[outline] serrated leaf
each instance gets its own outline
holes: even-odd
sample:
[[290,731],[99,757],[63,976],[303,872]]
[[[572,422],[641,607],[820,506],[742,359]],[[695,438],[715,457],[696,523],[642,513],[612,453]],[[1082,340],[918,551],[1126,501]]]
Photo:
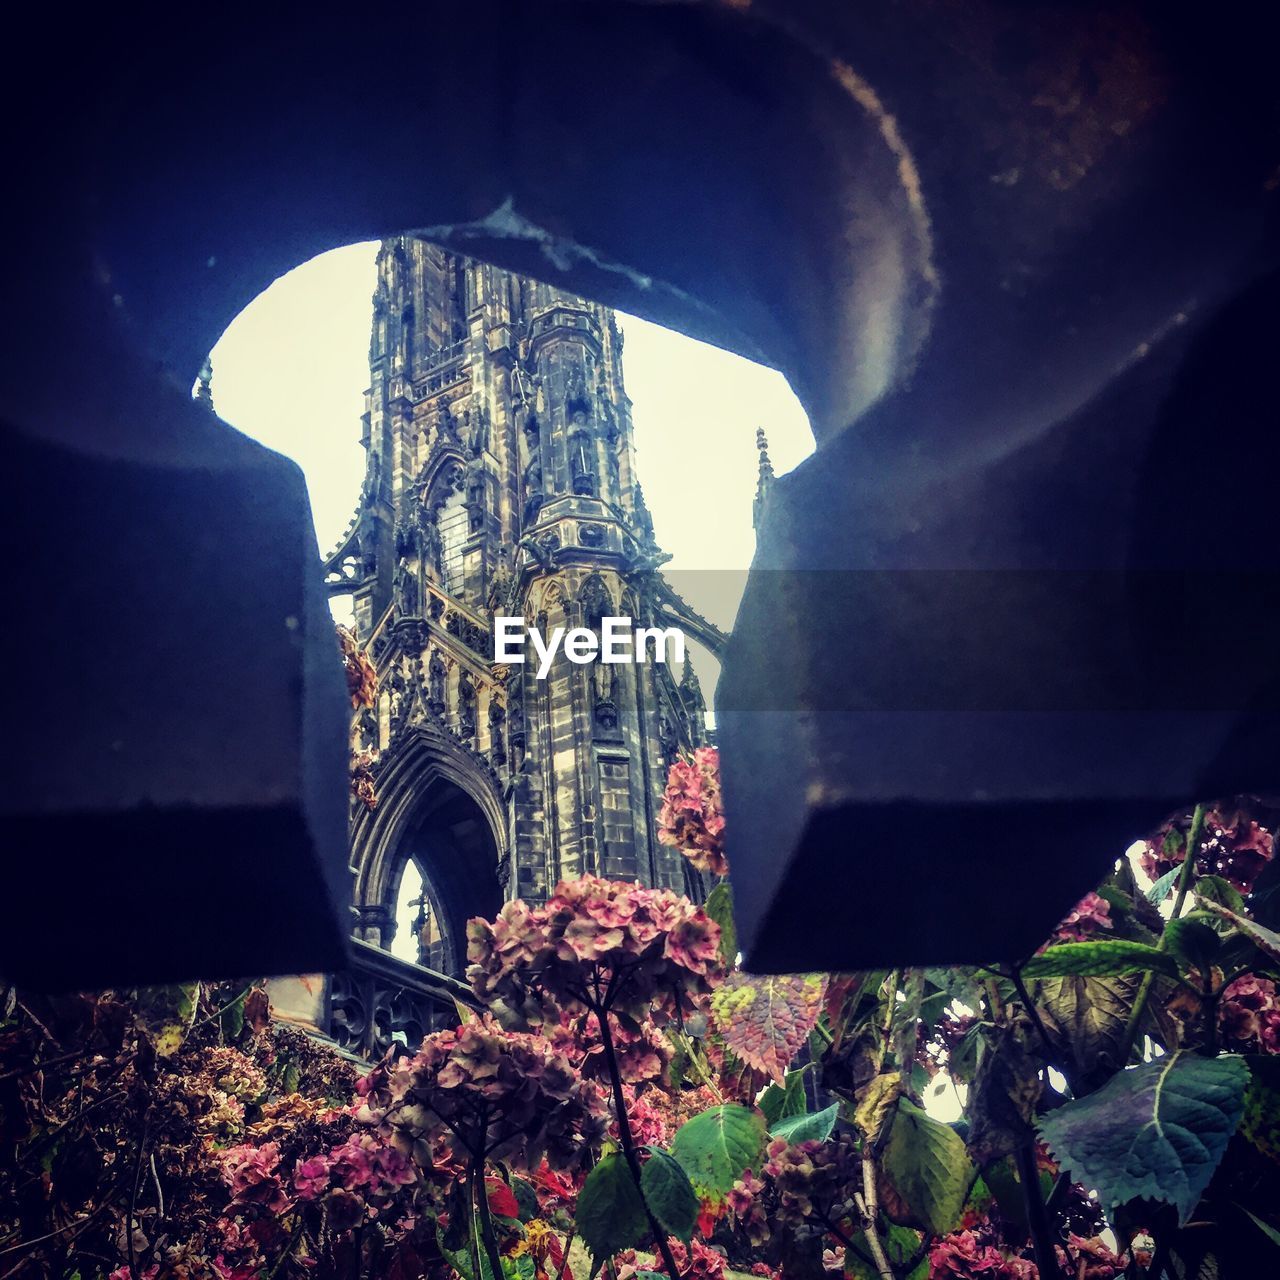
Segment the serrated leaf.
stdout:
[[729,882],[721,880],[709,893],[703,907],[704,913],[720,927],[720,954],[726,966],[731,969],[735,966],[738,950],[736,924],[733,907],[732,892]]
[[1213,901],[1206,900],[1202,905],[1209,911],[1227,920],[1243,933],[1262,951],[1273,961],[1280,961],[1280,934]]
[[809,1140],[825,1141],[833,1132],[839,1111],[839,1104],[833,1104],[827,1108],[819,1112],[792,1117],[782,1120],[771,1128],[770,1137],[781,1138],[793,1146]]
[[650,1155],[642,1170],[641,1189],[649,1208],[663,1229],[688,1245],[699,1213],[700,1206],[698,1197],[684,1168],[670,1154],[650,1146]]
[[1213,928],[1199,920],[1183,917],[1169,921],[1165,929],[1164,944],[1168,952],[1184,970],[1192,970],[1207,976],[1216,962],[1221,948],[1221,939]]
[[1182,870],[1179,864],[1157,879],[1146,891],[1147,901],[1157,905],[1164,901],[1173,887]]
[[643,1242],[650,1228],[640,1191],[622,1153],[615,1152],[604,1156],[589,1174],[578,1197],[575,1220],[577,1230],[592,1256],[594,1273],[607,1259],[620,1250],[633,1247]]
[[1174,1204],[1182,1224],[1189,1219],[1223,1155],[1241,1117],[1249,1072],[1242,1058],[1226,1056],[1210,1060],[1184,1051],[1118,1074],[1091,1095],[1065,1104],[1040,1121],[1041,1136],[1072,1180],[1097,1190],[1104,1206],[1117,1206],[1141,1198]]
[[804,1114],[807,1108],[803,1069],[786,1073],[782,1086],[771,1082],[762,1093],[757,1104],[769,1126],[789,1117]]
[[1242,912],[1244,908],[1244,897],[1236,887],[1222,877],[1214,875],[1201,876],[1196,882],[1194,891],[1197,898],[1203,902],[1215,902],[1235,912]]
[[1072,976],[1106,976],[1151,970],[1166,972],[1176,977],[1176,967],[1168,956],[1157,948],[1147,944],[1120,939],[1099,940],[1051,946],[1028,961],[1021,971],[1025,979],[1058,978]]
[[920,1108],[903,1097],[899,1102],[882,1161],[883,1171],[905,1213],[891,1214],[895,1219],[909,1215],[911,1221],[901,1225],[916,1225],[936,1235],[945,1235],[957,1226],[963,1213],[966,1196],[975,1173],[963,1140],[954,1129],[930,1117]]
[[825,984],[824,975],[753,976],[736,972],[712,995],[711,1008],[714,1022],[727,1048],[745,1063],[779,1082],[816,1024],[822,1008]]
[[762,1154],[767,1136],[762,1115],[736,1103],[726,1103],[695,1116],[680,1127],[672,1141],[671,1154],[683,1166],[699,1196],[715,1205],[723,1200],[746,1169],[754,1166]]
[[1126,1041],[1127,1020],[1142,979],[1137,973],[1102,977],[1069,977],[1045,979],[1039,983],[1037,1002],[1046,1031],[1055,1050],[1067,1056],[1078,1073],[1094,1073],[1106,1066],[1121,1067],[1121,1050]]
[[484,1181],[491,1213],[498,1217],[518,1221],[520,1217],[519,1203],[513,1190],[502,1179],[492,1176],[487,1176]]

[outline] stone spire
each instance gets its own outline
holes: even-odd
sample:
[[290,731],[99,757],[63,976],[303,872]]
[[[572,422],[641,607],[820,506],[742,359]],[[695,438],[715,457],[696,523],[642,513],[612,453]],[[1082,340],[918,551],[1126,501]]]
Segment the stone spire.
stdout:
[[679,687],[685,706],[691,710],[696,709],[700,711],[705,709],[705,702],[698,678],[692,664],[691,657],[686,653]]
[[212,413],[216,413],[213,399],[211,386],[213,373],[211,358],[206,356],[198,375],[197,384],[194,397]]
[[758,482],[753,507],[753,528],[759,531],[766,502],[774,480],[774,470],[769,456],[767,436],[763,428],[756,428],[756,446],[759,454],[758,471]]

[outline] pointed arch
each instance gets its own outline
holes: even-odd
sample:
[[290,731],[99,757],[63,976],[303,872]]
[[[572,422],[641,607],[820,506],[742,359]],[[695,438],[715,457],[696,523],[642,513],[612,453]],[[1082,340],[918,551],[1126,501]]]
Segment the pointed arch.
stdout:
[[358,915],[389,917],[404,865],[414,858],[427,882],[438,910],[447,970],[458,975],[465,965],[465,924],[474,915],[494,916],[504,902],[503,870],[507,855],[505,808],[498,780],[485,761],[461,745],[439,725],[430,722],[405,729],[379,771],[377,809],[359,814],[352,832],[352,869],[355,875],[354,900]]

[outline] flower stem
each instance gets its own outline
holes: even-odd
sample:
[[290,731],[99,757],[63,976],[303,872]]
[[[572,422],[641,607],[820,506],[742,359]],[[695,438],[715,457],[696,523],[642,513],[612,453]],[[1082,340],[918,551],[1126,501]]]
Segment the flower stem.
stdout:
[[[476,1204],[479,1217],[481,1234],[489,1260],[494,1280],[503,1280],[504,1275],[499,1248],[493,1226],[484,1174],[483,1158],[479,1158],[473,1177],[473,1182],[476,1192]],[[484,1280],[478,1273],[477,1280]]]
[[[1194,862],[1201,842],[1207,810],[1203,803],[1195,807],[1185,849],[1184,860],[1178,882],[1177,892],[1170,920],[1179,918],[1194,876]],[[1146,1006],[1155,975],[1154,970],[1149,970],[1143,978],[1126,1025],[1122,1047],[1116,1067],[1121,1070],[1126,1066],[1133,1049],[1139,1025]],[[1167,950],[1167,925],[1158,943],[1158,950]]]
[[666,1234],[652,1212],[642,1190],[640,1164],[627,1113],[618,1063],[606,1009],[601,1006],[594,1006],[611,1083],[618,1123],[619,1135],[625,1159],[631,1172],[658,1248],[671,1280],[680,1280],[681,1274],[674,1260]]
[[1033,1137],[1017,1147],[1015,1154],[1016,1167],[1022,1190],[1040,1280],[1048,1280],[1061,1274],[1054,1247],[1053,1232],[1041,1191],[1035,1148],[1035,1141]]

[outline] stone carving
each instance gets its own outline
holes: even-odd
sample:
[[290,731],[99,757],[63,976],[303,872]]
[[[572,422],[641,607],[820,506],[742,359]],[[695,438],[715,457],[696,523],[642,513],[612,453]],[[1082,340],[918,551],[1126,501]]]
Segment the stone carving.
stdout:
[[443,716],[446,705],[447,668],[438,651],[433,649],[428,666],[428,707],[436,716]]
[[474,681],[470,673],[463,669],[459,673],[458,692],[458,724],[461,735],[467,739],[473,739],[476,732],[476,691]]
[[[595,451],[593,441],[585,430],[577,430],[569,438],[569,457],[573,491],[576,495],[587,496],[596,496],[596,476],[594,462]],[[583,415],[577,414],[574,420],[581,420]]]
[[406,559],[402,557],[397,572],[395,586],[396,607],[398,615],[403,618],[418,616],[419,597],[417,575]]
[[503,731],[506,712],[496,696],[491,696],[488,709],[488,717],[490,741],[490,756],[495,765],[502,765],[507,758]]

